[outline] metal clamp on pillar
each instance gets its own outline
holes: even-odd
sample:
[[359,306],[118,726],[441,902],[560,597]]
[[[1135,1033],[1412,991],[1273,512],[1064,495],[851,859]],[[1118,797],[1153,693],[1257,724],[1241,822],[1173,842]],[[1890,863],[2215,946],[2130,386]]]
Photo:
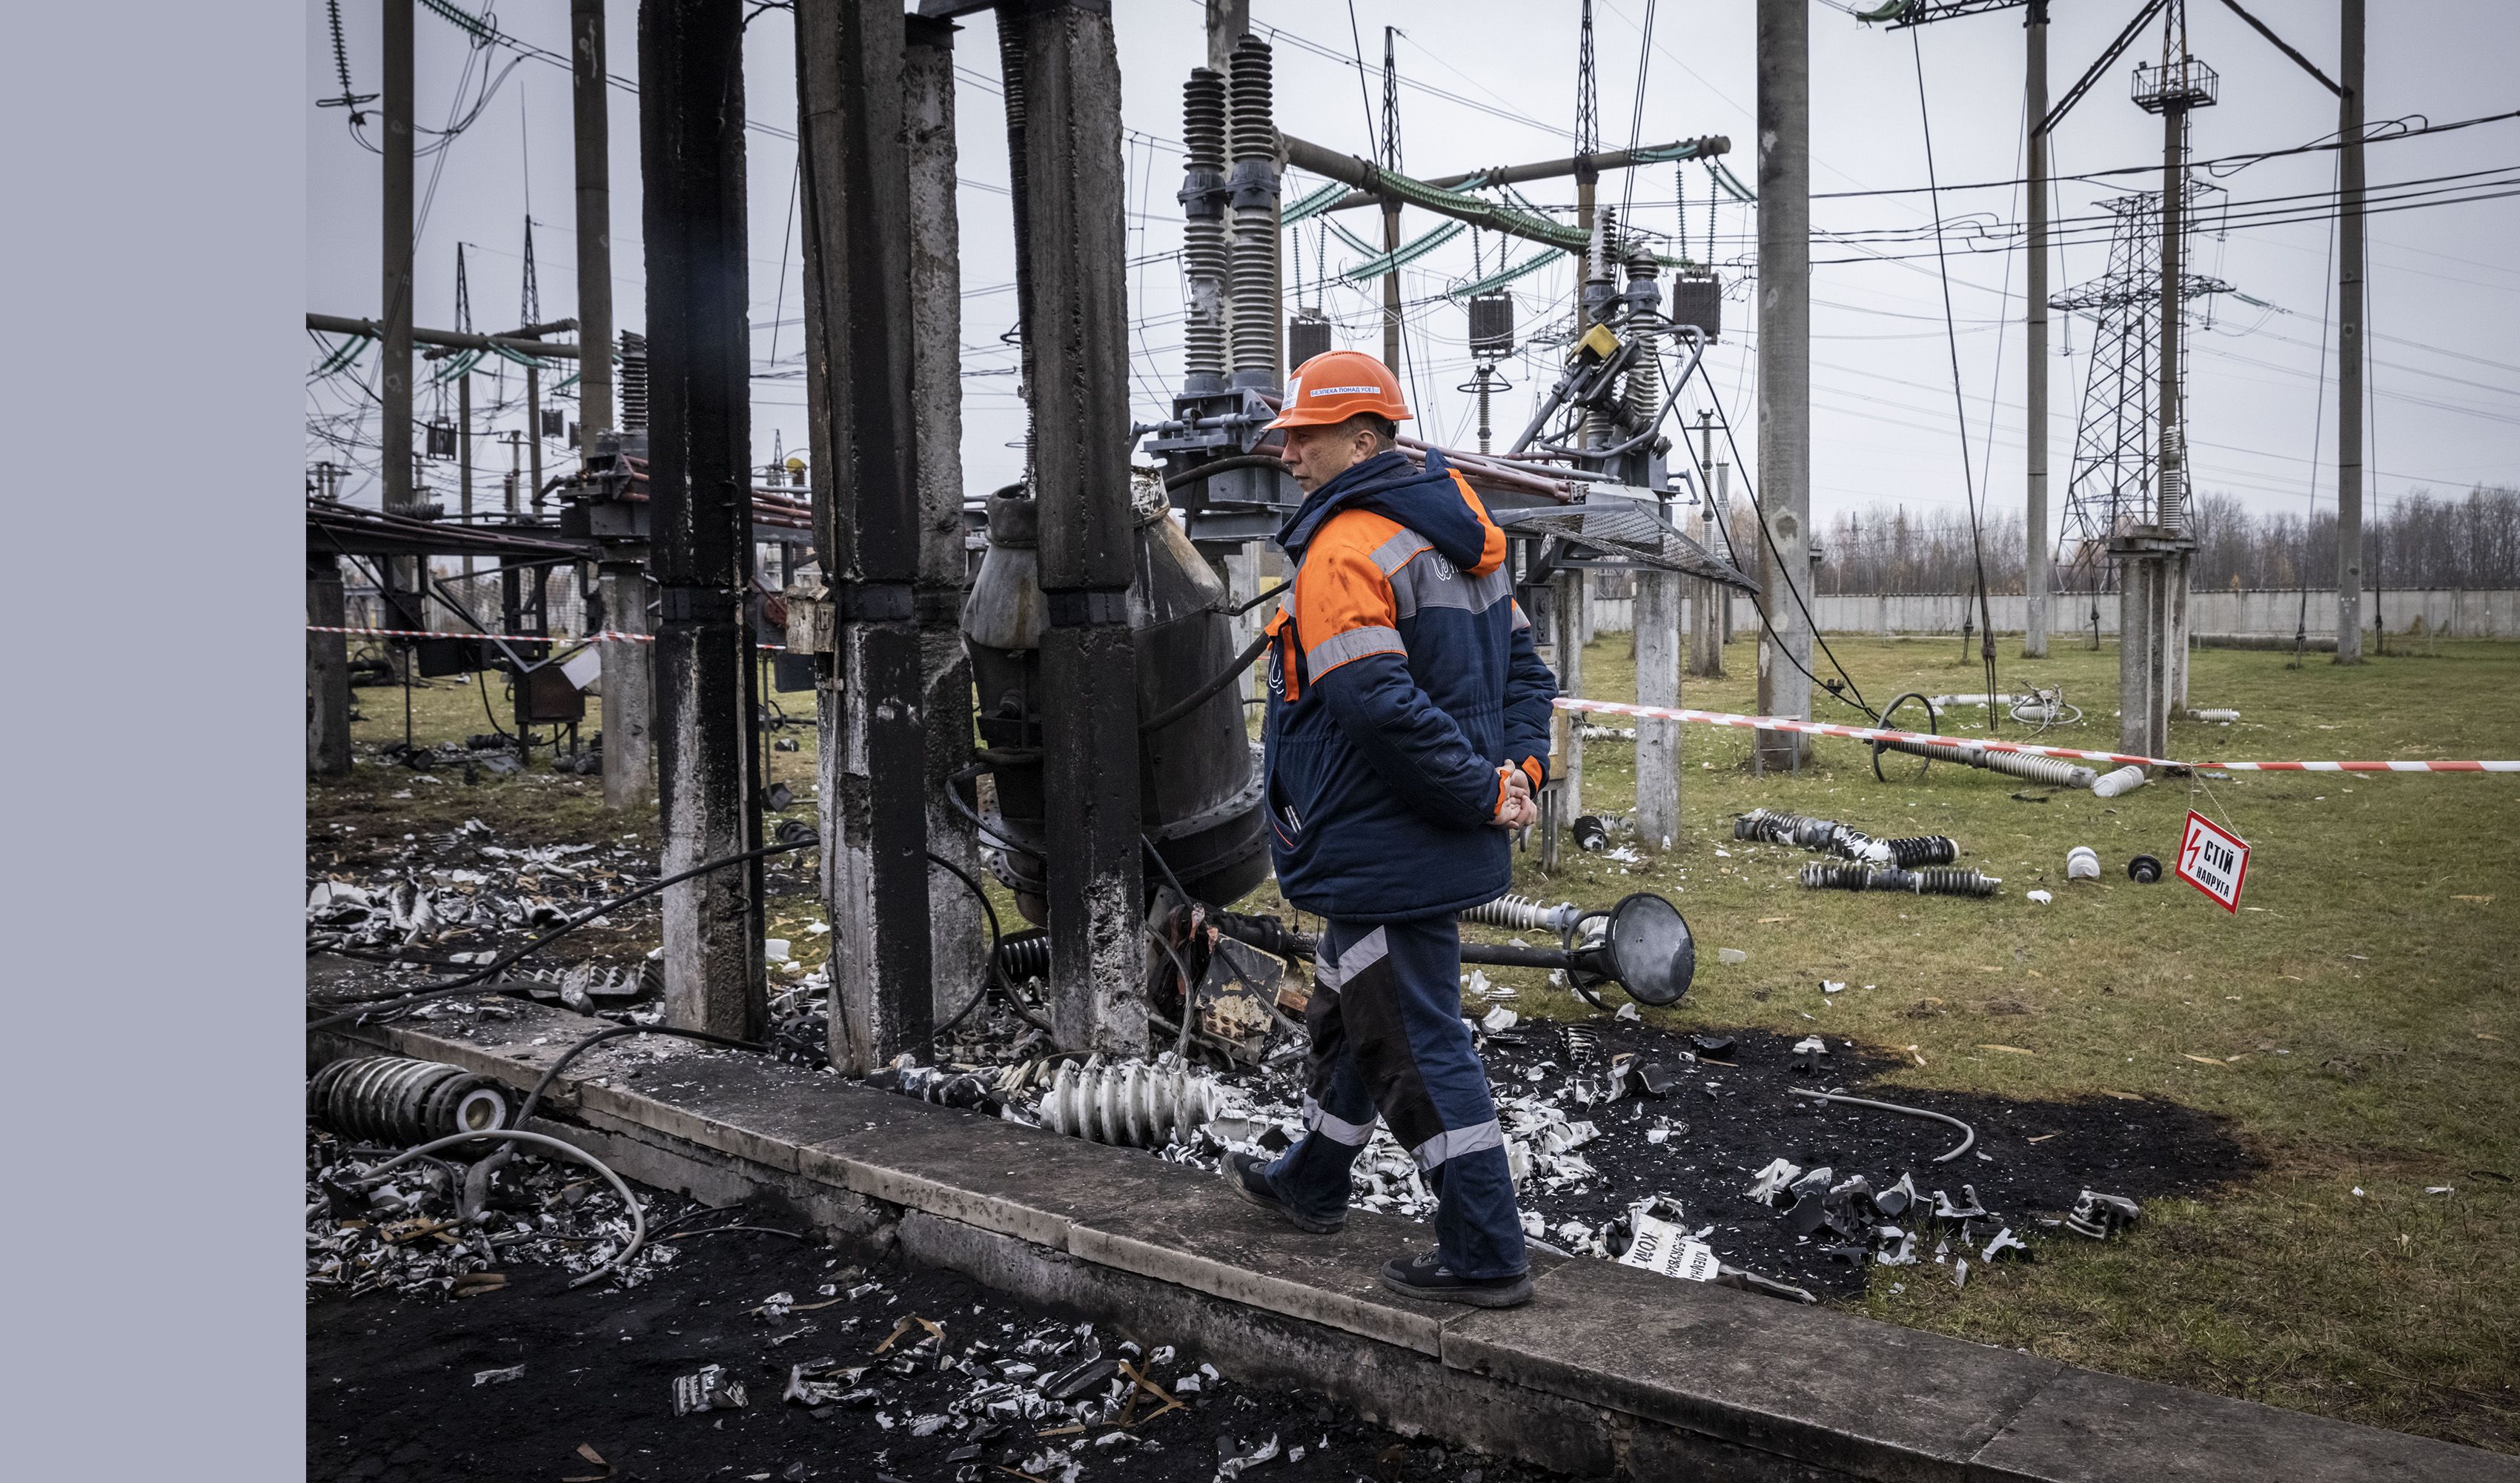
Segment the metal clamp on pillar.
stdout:
[[1123,625],[1128,622],[1127,590],[1088,589],[1063,591],[1045,591],[1043,595],[1050,628],[1066,629]]
[[698,624],[738,622],[742,611],[744,595],[736,589],[716,586],[675,584],[659,584],[659,618],[664,623]]
[[839,622],[909,622],[917,616],[913,584],[908,582],[843,582],[833,590],[832,605]]

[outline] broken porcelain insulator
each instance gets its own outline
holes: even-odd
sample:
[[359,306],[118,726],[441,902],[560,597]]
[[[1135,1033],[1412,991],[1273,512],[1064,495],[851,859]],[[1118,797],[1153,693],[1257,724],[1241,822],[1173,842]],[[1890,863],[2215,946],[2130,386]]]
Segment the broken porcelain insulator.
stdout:
[[1133,1060],[1114,1065],[1078,1067],[1073,1061],[1062,1065],[1039,1103],[1041,1126],[1091,1142],[1123,1146],[1156,1146],[1185,1140],[1223,1109],[1224,1098],[1213,1079],[1179,1068],[1163,1068]]

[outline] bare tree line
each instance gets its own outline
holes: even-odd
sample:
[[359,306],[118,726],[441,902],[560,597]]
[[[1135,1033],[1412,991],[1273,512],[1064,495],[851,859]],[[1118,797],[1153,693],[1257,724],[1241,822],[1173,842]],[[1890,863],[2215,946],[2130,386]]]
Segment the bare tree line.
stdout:
[[[2017,512],[1993,514],[1974,536],[1964,514],[1941,508],[1920,514],[1885,505],[1837,516],[1824,532],[1817,587],[1821,593],[1878,594],[1972,592],[1982,563],[1989,590],[2002,595],[2022,592],[2024,517]],[[2445,498],[2423,491],[2388,498],[2364,515],[2366,584],[2392,588],[2486,589],[2520,588],[2520,487],[2480,485],[2461,497]],[[2228,493],[2198,497],[2190,509],[2189,528],[2197,543],[2190,580],[2199,589],[2332,588],[2336,566],[2336,521],[2333,512],[2254,514]],[[2053,567],[2051,591],[2090,590],[2094,577],[2089,563],[2078,568],[2069,558]],[[1736,517],[1734,541],[1746,555],[1757,528]]]

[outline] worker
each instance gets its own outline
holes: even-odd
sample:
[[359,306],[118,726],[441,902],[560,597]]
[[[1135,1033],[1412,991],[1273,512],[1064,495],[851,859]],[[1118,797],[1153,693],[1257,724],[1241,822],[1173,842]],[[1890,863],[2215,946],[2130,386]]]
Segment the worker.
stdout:
[[1510,883],[1509,833],[1536,819],[1554,685],[1511,592],[1505,538],[1465,481],[1429,449],[1421,471],[1396,448],[1396,423],[1411,418],[1393,372],[1371,354],[1334,350],[1308,359],[1288,382],[1280,417],[1285,466],[1307,497],[1275,538],[1294,566],[1291,595],[1270,621],[1264,803],[1281,895],[1325,920],[1306,1017],[1310,1051],[1302,1138],[1275,1161],[1230,1151],[1220,1172],[1238,1191],[1314,1235],[1339,1231],[1350,1200],[1350,1167],[1381,1117],[1438,1197],[1433,1252],[1384,1266],[1382,1283],[1414,1297],[1491,1307],[1514,1306],[1531,1296],[1525,1240],[1490,1083],[1461,1011],[1458,913],[1501,896]]

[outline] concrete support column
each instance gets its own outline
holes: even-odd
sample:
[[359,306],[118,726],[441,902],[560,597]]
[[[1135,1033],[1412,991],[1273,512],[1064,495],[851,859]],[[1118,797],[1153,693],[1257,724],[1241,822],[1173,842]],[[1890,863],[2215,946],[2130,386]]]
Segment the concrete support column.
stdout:
[[[1637,572],[1634,607],[1637,704],[1671,708],[1681,702],[1680,591],[1684,578],[1673,572],[1646,570]],[[1651,848],[1669,849],[1680,836],[1680,722],[1641,718],[1637,721],[1635,827],[1639,839]]]
[[[751,560],[742,7],[737,0],[642,0],[639,23],[644,227],[649,333],[652,536],[662,611],[653,654],[664,871],[670,875],[760,844],[758,801],[753,795],[753,682],[743,606]],[[674,1025],[755,1040],[767,1029],[758,864],[710,871],[664,892],[665,1017]]]
[[[2165,605],[2168,621],[2164,658],[2168,673],[2165,703],[2168,710],[2182,710],[2188,705],[2188,661],[2191,637],[2190,621],[2192,550],[2181,550],[2164,558],[2165,585]],[[2165,750],[2151,755],[2169,755]]]
[[2025,23],[2026,49],[2025,110],[2032,131],[2028,143],[2025,393],[2027,459],[2024,589],[2025,605],[2024,657],[2044,657],[2047,652],[2049,575],[2048,512],[2048,164],[2049,139],[2038,129],[2048,111],[2047,66],[2048,0],[2030,0]]
[[913,406],[911,196],[904,109],[905,19],[890,0],[800,0],[796,10],[808,383],[818,552],[835,607],[836,642],[822,710],[826,780],[822,810],[833,938],[829,1054],[835,1069],[860,1076],[927,1040],[933,1023],[922,639],[916,608],[922,528]]
[[[320,632],[307,632],[307,764],[310,775],[338,776],[352,771],[353,757],[349,724],[350,705],[345,635]],[[345,626],[345,596],[338,557],[310,554],[307,559],[306,620],[309,624],[337,628]]]
[[[653,747],[654,712],[652,644],[631,639],[605,640],[601,645],[604,795],[606,806],[619,811],[652,806],[656,796]],[[600,567],[607,629],[626,635],[649,633],[651,592],[643,554],[635,548],[609,550]]]
[[[1570,698],[1584,698],[1583,645],[1587,585],[1583,571],[1561,571],[1552,582],[1552,633],[1559,692]],[[1558,773],[1561,807],[1558,823],[1571,827],[1573,819],[1583,812],[1582,785],[1584,747],[1580,716],[1569,722]]]
[[2180,636],[2187,554],[2175,539],[2164,538],[2157,527],[2143,527],[2110,543],[2120,573],[2120,751],[2151,756],[2167,756],[2169,712],[2176,702],[2183,661]]
[[[926,848],[977,880],[983,878],[975,831],[947,801],[948,780],[972,760],[972,675],[958,624],[967,585],[963,515],[961,335],[953,25],[942,22],[906,17],[905,88],[913,414],[918,457],[915,471],[920,529],[916,604],[921,650]],[[983,913],[967,886],[942,868],[930,866],[932,1012],[939,1023],[961,1011],[984,983],[988,969]]]
[[[593,457],[599,435],[612,427],[614,419],[611,352],[613,326],[610,243],[608,91],[604,0],[571,0],[577,299],[581,453]],[[608,764],[606,790],[609,802],[614,790]],[[607,707],[608,732],[611,695],[608,670]],[[611,754],[608,736],[608,765]]]
[[1053,1025],[1059,1046],[1126,1054],[1144,1050],[1148,1031],[1137,988],[1143,966],[1144,910],[1137,686],[1125,597],[1135,570],[1135,531],[1126,456],[1128,413],[1124,230],[1118,63],[1108,8],[1079,0],[1001,12],[1002,23],[1020,25],[1027,122],[1022,168],[1032,180],[1059,186],[1031,193],[1023,232],[1033,293],[1025,339],[1035,355],[1032,383],[1041,574],[1050,626],[1043,640],[1046,824],[1062,847],[1048,858]]
[[2363,348],[2365,167],[2364,144],[2365,0],[2340,0],[2341,42],[2340,72],[2340,212],[2338,225],[2337,472],[2337,665],[2359,664],[2362,655],[2363,583],[2362,520],[2365,478],[2363,444]]
[[[1774,637],[1761,637],[1757,691],[1760,714],[1810,718],[1813,635],[1803,610],[1810,597],[1809,112],[1809,7],[1805,0],[1757,0],[1758,273],[1758,515],[1767,528],[1760,544],[1761,597]],[[1797,770],[1806,748],[1799,733],[1760,732],[1755,750],[1760,767]]]

